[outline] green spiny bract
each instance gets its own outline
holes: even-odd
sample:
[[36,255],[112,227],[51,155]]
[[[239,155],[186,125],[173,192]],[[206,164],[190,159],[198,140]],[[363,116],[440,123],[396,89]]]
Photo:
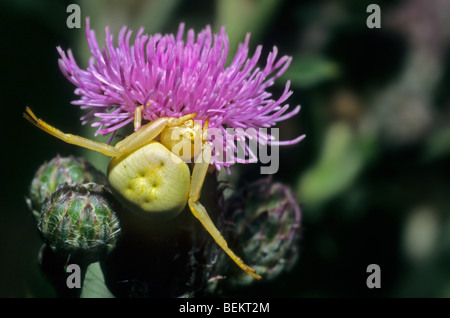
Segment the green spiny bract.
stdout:
[[112,205],[113,197],[105,187],[94,183],[76,184],[70,184],[59,185],[57,190],[44,201],[38,225],[39,230],[44,240],[52,250],[63,255],[77,255],[91,262],[101,259],[114,249],[121,231],[119,221]]
[[[292,192],[288,186],[273,181],[269,178],[265,178],[244,186],[224,201],[221,205],[229,225],[225,231],[229,231],[229,235],[233,237],[236,245],[241,249],[243,258],[267,281],[275,279],[288,270],[295,264],[298,257],[298,242],[301,217],[300,208]],[[229,275],[233,285],[244,285],[253,283],[246,276],[239,273]]]
[[68,184],[94,182],[100,184],[106,184],[106,179],[104,175],[93,167],[89,162],[82,158],[75,157],[71,156],[67,157],[63,157],[57,156],[47,163],[42,164],[37,171],[32,181],[29,191],[29,197],[27,198],[27,202],[37,222],[39,222],[42,205],[45,200],[56,190],[58,186],[66,183]]

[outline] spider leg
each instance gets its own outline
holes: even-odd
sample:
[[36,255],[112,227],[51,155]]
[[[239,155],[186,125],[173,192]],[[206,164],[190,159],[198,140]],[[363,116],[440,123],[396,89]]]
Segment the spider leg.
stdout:
[[67,134],[52,126],[48,124],[42,120],[36,117],[29,107],[26,107],[26,112],[23,114],[24,118],[31,122],[34,125],[44,131],[65,142],[96,151],[103,154],[107,156],[113,157],[121,155],[120,151],[119,151],[114,147],[107,144],[94,141],[77,135]]
[[248,274],[257,279],[261,279],[261,277],[255,273],[255,270],[247,265],[229,248],[227,243],[220,232],[216,227],[210,217],[203,205],[198,201],[203,183],[207,172],[211,156],[211,147],[205,142],[202,154],[198,157],[193,169],[191,180],[191,186],[188,201],[190,209],[194,216],[201,222],[204,227],[210,234],[216,242],[229,256],[238,266]]
[[134,124],[135,131],[141,127],[142,117],[142,109],[145,107],[142,105],[138,107],[137,107],[135,111]]
[[[133,152],[157,137],[166,126],[177,126],[196,116],[196,114],[191,114],[183,116],[179,118],[173,118],[167,117],[159,118],[143,126],[138,130],[113,146],[103,143],[98,142],[79,136],[65,133],[43,121],[34,114],[29,107],[26,107],[26,111],[23,115],[23,117],[42,130],[65,142],[89,149],[96,151],[110,157],[118,157],[124,154]],[[135,115],[136,123],[140,123],[142,108],[137,108]]]
[[[178,118],[166,117],[162,117],[152,121],[140,127],[140,129],[135,132],[116,144],[114,147],[122,153],[130,153],[147,144],[152,140],[156,138],[163,130],[167,126],[171,127],[180,125],[189,119],[195,117],[197,114],[190,114]],[[141,116],[139,114],[135,114],[135,118],[139,118]],[[138,112],[142,111],[137,109],[136,111]]]

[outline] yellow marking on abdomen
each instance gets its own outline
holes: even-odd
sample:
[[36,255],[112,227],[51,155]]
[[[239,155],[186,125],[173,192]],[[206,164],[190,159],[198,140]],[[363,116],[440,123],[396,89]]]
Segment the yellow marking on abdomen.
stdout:
[[190,172],[188,166],[179,158],[171,153],[168,149],[158,142],[153,141],[147,145],[124,157],[112,159],[108,168],[108,180],[113,190],[118,196],[120,201],[128,208],[140,214],[152,217],[168,219],[173,217],[183,210],[186,205],[190,187]]

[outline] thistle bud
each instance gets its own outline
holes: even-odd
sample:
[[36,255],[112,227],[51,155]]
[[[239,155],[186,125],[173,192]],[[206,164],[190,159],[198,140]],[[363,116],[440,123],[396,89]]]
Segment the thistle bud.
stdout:
[[71,156],[67,157],[60,157],[59,155],[48,162],[40,166],[36,173],[29,190],[29,197],[27,198],[27,202],[37,222],[40,220],[40,214],[43,202],[54,192],[59,185],[65,184],[94,182],[100,184],[106,184],[106,179],[104,175],[93,167],[89,162],[84,159]]
[[[276,279],[279,275],[288,270],[295,264],[298,257],[298,245],[301,211],[290,188],[282,184],[274,182],[269,178],[265,178],[248,185],[228,198],[223,205],[229,224],[227,230],[229,236],[233,237],[235,243],[243,258],[251,266],[267,281]],[[233,285],[249,285],[254,281],[239,272],[229,274]]]
[[79,256],[91,262],[100,260],[116,247],[117,240],[121,231],[119,221],[113,208],[113,197],[106,188],[95,183],[75,184],[68,185],[67,183],[58,187],[56,191],[44,201],[38,225],[39,230],[44,240],[52,250],[63,255]]

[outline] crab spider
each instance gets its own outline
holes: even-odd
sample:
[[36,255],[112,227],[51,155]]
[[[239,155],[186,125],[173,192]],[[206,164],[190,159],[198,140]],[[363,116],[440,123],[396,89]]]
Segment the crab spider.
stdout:
[[[141,128],[113,146],[95,141],[80,136],[64,133],[40,119],[27,107],[23,117],[42,130],[65,142],[96,151],[112,158],[107,169],[108,181],[114,194],[122,203],[133,211],[141,215],[165,219],[173,218],[183,210],[187,203],[192,213],[201,223],[217,243],[242,270],[257,279],[261,279],[254,269],[245,264],[228,246],[226,241],[216,227],[203,206],[199,201],[201,190],[209,165],[211,157],[211,148],[206,140],[208,120],[203,127],[192,120],[197,114],[190,114],[178,118],[166,117],[159,118],[141,126],[141,108],[137,108],[135,114],[135,128]],[[176,144],[195,150],[188,154],[174,153]],[[191,176],[189,168],[184,160],[196,158]],[[174,140],[174,132],[179,138]],[[159,141],[154,140],[159,136]],[[200,140],[202,145],[197,145]]]

